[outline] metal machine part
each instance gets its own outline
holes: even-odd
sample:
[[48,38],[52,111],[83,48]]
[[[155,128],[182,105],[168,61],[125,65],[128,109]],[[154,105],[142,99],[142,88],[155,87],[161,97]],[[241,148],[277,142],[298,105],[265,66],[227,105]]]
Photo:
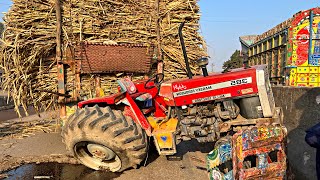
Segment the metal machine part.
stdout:
[[204,77],[208,76],[207,66],[206,68],[207,64],[208,66],[208,61],[209,61],[207,57],[203,57],[197,60],[197,65],[202,69],[203,75]]
[[179,133],[177,133],[176,138],[184,141],[194,139],[201,143],[209,142],[213,142],[217,140],[220,136],[219,129],[219,123],[227,120],[231,120],[237,118],[240,113],[240,109],[239,109],[238,105],[231,100],[216,103],[215,102],[200,104],[202,105],[191,105],[185,108],[181,108],[176,111],[179,111],[172,114],[176,114],[180,113],[182,116],[179,125]]
[[179,35],[180,42],[182,49],[185,62],[186,66],[186,68],[189,80],[190,79],[192,79],[192,75],[193,76],[190,68],[188,59],[187,55],[186,48],[184,41],[183,34],[182,35],[182,30],[185,24],[185,22],[182,22],[179,27],[178,35]]
[[275,103],[270,83],[269,76],[267,69],[267,66],[259,66],[257,67],[256,68],[257,84],[258,90],[258,94],[260,101],[263,114],[263,117],[272,117],[273,113],[274,115]]
[[260,101],[258,96],[255,96],[251,97],[240,99],[239,104],[240,104],[241,114],[244,117],[250,119],[258,118],[262,118],[263,116],[263,112]]

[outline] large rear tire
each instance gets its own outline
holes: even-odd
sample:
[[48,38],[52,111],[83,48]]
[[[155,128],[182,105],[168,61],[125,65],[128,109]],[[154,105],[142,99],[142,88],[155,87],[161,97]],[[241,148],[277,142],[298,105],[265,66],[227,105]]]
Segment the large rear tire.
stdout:
[[131,167],[137,167],[146,156],[147,150],[147,139],[145,134],[141,127],[136,125],[135,123],[130,117],[124,116],[120,110],[113,110],[109,107],[102,108],[97,106],[92,107],[86,107],[82,109],[78,109],[74,114],[70,116],[62,129],[62,133],[61,133],[63,141],[66,145],[67,150],[73,152],[74,157],[78,159],[81,163],[90,168],[97,170],[108,170],[114,172],[120,172]]

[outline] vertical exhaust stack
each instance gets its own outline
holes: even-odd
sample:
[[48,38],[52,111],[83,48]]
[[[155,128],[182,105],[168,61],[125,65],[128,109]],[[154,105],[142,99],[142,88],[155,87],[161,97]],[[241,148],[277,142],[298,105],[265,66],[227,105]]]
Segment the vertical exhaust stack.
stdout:
[[182,31],[182,30],[184,26],[185,22],[182,22],[179,27],[179,31],[178,35],[179,33],[180,42],[182,49],[185,62],[187,71],[188,78],[191,79],[192,79],[192,75],[193,76],[190,68],[188,59],[185,45],[183,36]]
[[204,77],[208,76],[208,72],[206,67],[208,64],[208,58],[207,57],[203,57],[197,60],[197,62],[198,66],[202,69],[203,75]]

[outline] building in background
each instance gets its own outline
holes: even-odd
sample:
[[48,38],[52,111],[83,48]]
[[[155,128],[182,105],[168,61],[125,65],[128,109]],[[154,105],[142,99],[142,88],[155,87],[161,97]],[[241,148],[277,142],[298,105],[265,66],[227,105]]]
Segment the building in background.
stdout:
[[319,63],[320,55],[320,7],[318,7],[296,13],[293,17],[283,22],[271,29],[260,35],[253,35],[239,37],[242,49],[242,54],[247,54],[249,65],[267,64],[269,69],[269,74],[271,81],[275,84],[280,84],[292,86],[297,86],[320,87],[320,61]]

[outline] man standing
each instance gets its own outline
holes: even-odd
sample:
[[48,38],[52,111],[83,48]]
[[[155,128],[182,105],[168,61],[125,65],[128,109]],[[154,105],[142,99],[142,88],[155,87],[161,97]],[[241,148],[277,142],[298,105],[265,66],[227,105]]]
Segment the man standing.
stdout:
[[305,141],[312,147],[316,148],[317,149],[316,158],[316,166],[317,176],[318,180],[320,180],[320,123],[319,123],[314,126],[310,128],[306,131]]

